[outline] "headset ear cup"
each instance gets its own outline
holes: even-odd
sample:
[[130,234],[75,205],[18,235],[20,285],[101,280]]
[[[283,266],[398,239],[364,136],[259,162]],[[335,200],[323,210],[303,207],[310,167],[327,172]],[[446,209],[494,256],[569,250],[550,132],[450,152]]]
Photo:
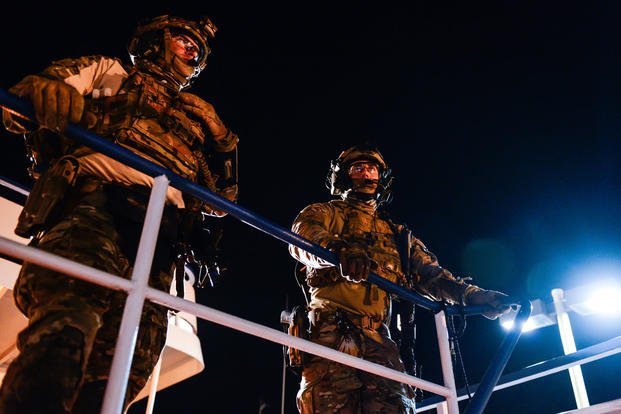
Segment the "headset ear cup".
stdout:
[[133,59],[138,53],[138,48],[139,38],[137,37],[133,37],[130,41],[127,48],[131,58]]
[[326,186],[330,191],[331,195],[338,195],[342,194],[342,189],[340,181],[341,181],[340,176],[341,164],[336,160],[332,160],[330,163],[330,169],[326,179]]
[[391,189],[393,180],[394,178],[391,173],[391,169],[387,169],[383,172],[382,172],[378,186],[377,198],[378,206],[384,204],[389,204],[392,200],[392,193]]
[[331,194],[334,194],[334,178],[335,180],[334,171],[334,161],[330,161],[330,167],[325,179],[325,187],[329,190]]
[[352,183],[350,178],[346,171],[339,169],[335,174],[334,184],[335,190],[335,195],[342,195],[352,188]]

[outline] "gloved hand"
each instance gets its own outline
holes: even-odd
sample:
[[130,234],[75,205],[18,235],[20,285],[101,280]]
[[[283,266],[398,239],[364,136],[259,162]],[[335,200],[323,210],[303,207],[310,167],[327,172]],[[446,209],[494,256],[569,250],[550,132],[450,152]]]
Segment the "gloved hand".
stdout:
[[490,307],[490,310],[482,313],[488,319],[494,320],[503,314],[509,312],[510,308],[510,304],[507,303],[508,296],[504,293],[492,290],[475,290],[466,296],[466,305],[486,305]]
[[367,279],[370,270],[371,262],[366,252],[366,249],[362,245],[355,243],[351,243],[349,244],[342,244],[335,248],[334,250],[339,260],[339,269],[342,276],[349,281],[357,283],[361,282]]
[[228,130],[218,116],[212,104],[205,101],[201,98],[193,94],[185,92],[181,92],[179,96],[181,108],[198,118],[207,126],[215,140],[218,141],[226,137]]
[[[218,194],[232,202],[236,202],[238,193],[238,185],[234,185],[225,188],[218,192]],[[209,216],[218,217],[223,217],[227,215],[227,214],[224,210],[220,210],[215,208],[208,204],[203,205],[203,212]]]
[[41,126],[57,132],[61,132],[65,130],[69,122],[74,123],[78,123],[82,118],[84,110],[84,98],[76,89],[62,81],[49,79],[39,76],[31,75],[26,77],[17,84],[9,89],[10,92],[20,97],[26,98],[32,102],[34,109],[36,120]]

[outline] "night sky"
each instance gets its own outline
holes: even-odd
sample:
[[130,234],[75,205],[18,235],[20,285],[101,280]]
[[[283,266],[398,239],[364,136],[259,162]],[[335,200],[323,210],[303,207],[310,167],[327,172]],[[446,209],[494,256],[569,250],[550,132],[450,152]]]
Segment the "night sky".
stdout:
[[[116,56],[129,63],[125,47],[138,19],[161,14],[210,15],[220,29],[206,70],[190,90],[214,104],[223,121],[240,136],[240,205],[286,229],[305,205],[331,198],[323,183],[331,160],[348,146],[367,140],[377,144],[394,172],[394,202],[389,206],[394,218],[407,223],[454,275],[471,276],[478,286],[551,302],[550,289],[577,287],[609,275],[621,282],[621,167],[619,161],[621,121],[620,2],[611,1],[569,1],[409,2],[408,6],[331,2],[247,3],[231,1],[165,9],[151,4],[82,4],[78,6],[14,6],[23,10],[5,14],[0,30],[4,40],[0,87],[7,89],[28,73],[39,71],[54,59],[92,54]],[[199,329],[206,367],[202,373],[157,394],[155,413],[258,413],[261,400],[271,406],[263,414],[280,412],[282,361],[282,346],[200,320]],[[283,308],[304,301],[293,275],[294,263],[284,243],[229,217],[223,219],[222,264],[228,268],[221,286],[197,291],[199,303],[281,330],[279,315]],[[486,413],[554,413],[575,408],[569,377],[564,372],[492,394]],[[477,383],[504,334],[498,322],[470,316],[461,347],[469,384]],[[522,335],[505,373],[557,356],[563,352],[556,326]],[[617,383],[621,370],[619,355],[582,366],[591,404],[621,398]],[[578,349],[621,335],[621,318],[571,315]],[[423,364],[423,379],[442,382],[431,313],[421,309],[418,313],[417,359]],[[30,186],[21,138],[2,130],[0,175]],[[286,412],[294,414],[298,377],[287,371]],[[143,401],[130,409],[131,414],[145,412]],[[461,373],[457,370],[458,388],[464,385]]]

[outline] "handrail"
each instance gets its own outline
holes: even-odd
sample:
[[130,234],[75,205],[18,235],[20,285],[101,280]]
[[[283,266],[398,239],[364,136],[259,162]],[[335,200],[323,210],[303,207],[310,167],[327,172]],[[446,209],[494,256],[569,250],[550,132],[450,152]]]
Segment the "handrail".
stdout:
[[[294,348],[342,363],[401,382],[424,389],[439,395],[447,396],[452,392],[447,387],[412,376],[385,366],[346,354],[323,345],[290,335],[279,330],[261,325],[198,303],[193,302],[154,288],[147,286],[144,289],[144,296],[151,301],[175,310],[189,313],[201,318],[227,327]],[[134,287],[134,281],[93,268],[33,247],[26,246],[0,236],[0,252],[26,260],[34,264],[47,267],[83,280],[91,281],[108,288],[130,292]]]
[[14,191],[15,192],[25,196],[29,196],[29,190],[27,189],[22,185],[11,180],[6,177],[0,177],[0,185],[1,185]]
[[[194,196],[254,227],[282,241],[296,246],[334,265],[338,265],[338,259],[334,253],[250,211],[167,169],[93,133],[75,124],[69,124],[66,131],[67,136],[87,146],[124,163],[141,172],[153,177],[164,175],[168,178],[172,186],[184,192]],[[488,308],[482,306],[469,306],[465,307],[450,305],[443,309],[442,304],[431,300],[415,292],[398,285],[371,272],[368,280],[389,292],[411,301],[418,305],[434,312],[444,310],[449,314],[457,312],[468,314],[479,314]],[[0,88],[0,105],[11,109],[31,119],[35,119],[32,106],[29,102],[5,90]]]
[[[586,364],[616,354],[621,353],[621,335],[608,340],[579,350],[575,352],[530,365],[517,371],[501,376],[492,391],[495,391],[511,387],[539,378],[557,373],[568,369],[573,366]],[[445,399],[440,396],[435,395],[427,398],[417,405],[417,411],[423,412],[433,408]],[[468,398],[468,391],[465,387],[457,390],[457,399],[460,401]],[[479,390],[480,384],[474,384],[469,387],[471,392]]]
[[[67,136],[95,150],[120,161],[152,177],[163,176],[167,177],[171,185],[185,193],[192,195],[252,226],[282,241],[300,248],[334,265],[338,265],[338,259],[334,253],[232,202],[181,176],[130,151],[102,138],[91,132],[73,124],[69,124],[66,131]],[[464,306],[448,305],[433,301],[415,292],[398,285],[374,273],[369,273],[368,281],[391,293],[395,294],[420,306],[436,313],[443,310],[449,315],[458,313],[466,315],[483,313],[488,308],[484,306]],[[498,350],[494,361],[501,365],[488,367],[490,384],[479,397],[484,406],[493,391],[493,386],[506,365],[508,358],[519,338],[519,334],[510,332],[506,336]],[[0,88],[0,105],[17,112],[31,119],[35,119],[33,108],[29,102],[5,90]],[[522,308],[530,307],[530,303]]]
[[525,300],[520,305],[520,309],[515,319],[515,323],[514,328],[507,333],[496,353],[490,362],[477,391],[465,410],[465,414],[478,414],[482,413],[504,368],[508,362],[510,356],[522,332],[523,325],[529,317],[532,311],[532,305],[530,301]]

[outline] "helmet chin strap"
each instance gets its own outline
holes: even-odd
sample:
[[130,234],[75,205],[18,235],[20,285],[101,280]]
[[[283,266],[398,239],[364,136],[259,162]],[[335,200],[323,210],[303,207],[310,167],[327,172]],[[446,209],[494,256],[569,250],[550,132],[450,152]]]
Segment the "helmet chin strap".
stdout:
[[194,66],[189,64],[182,59],[175,55],[173,55],[172,58],[171,68],[176,74],[179,81],[183,80],[182,88],[186,86],[183,85],[189,85],[196,72],[197,68]]

